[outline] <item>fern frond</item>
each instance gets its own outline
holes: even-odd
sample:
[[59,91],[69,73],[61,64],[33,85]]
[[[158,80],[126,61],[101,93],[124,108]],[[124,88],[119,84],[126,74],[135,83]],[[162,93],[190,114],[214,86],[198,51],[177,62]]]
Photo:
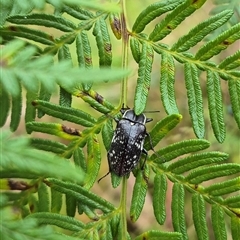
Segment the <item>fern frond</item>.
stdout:
[[155,239],[170,240],[181,240],[182,238],[182,234],[178,232],[165,232],[154,230],[149,230],[151,231],[147,231],[140,235],[135,238],[135,240],[151,239]]
[[231,55],[222,61],[218,66],[221,70],[222,69],[231,70],[240,67],[240,50],[237,51],[237,52],[232,55]]

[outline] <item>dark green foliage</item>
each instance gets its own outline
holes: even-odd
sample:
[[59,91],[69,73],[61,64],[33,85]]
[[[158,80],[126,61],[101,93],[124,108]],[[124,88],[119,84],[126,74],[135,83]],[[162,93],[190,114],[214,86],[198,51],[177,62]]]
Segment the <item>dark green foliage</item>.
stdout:
[[[206,114],[204,110],[204,93],[208,102],[209,118],[214,135],[219,143],[224,143],[228,128],[225,119],[224,97],[229,94],[233,117],[240,129],[240,50],[230,54],[226,53],[221,61],[217,59],[224,50],[240,39],[239,9],[237,1],[213,1],[216,6],[211,12],[212,16],[197,24],[183,35],[174,39],[172,45],[161,42],[208,1],[204,0],[163,0],[147,6],[136,18],[131,30],[126,22],[126,13],[121,4],[98,1],[74,0],[24,1],[2,0],[0,4],[2,12],[0,19],[1,62],[0,67],[0,127],[9,124],[10,131],[14,132],[18,129],[21,118],[25,118],[26,133],[45,133],[31,138],[12,136],[6,131],[2,131],[0,142],[1,155],[0,162],[1,188],[0,201],[1,229],[0,234],[5,240],[29,239],[72,239],[133,239],[127,224],[127,177],[121,178],[111,173],[112,186],[115,188],[122,184],[120,203],[117,207],[97,194],[93,193],[91,189],[97,181],[101,164],[106,161],[102,145],[109,150],[114,132],[114,119],[121,119],[120,109],[133,104],[127,102],[128,76],[133,73],[128,70],[129,48],[138,67],[134,99],[134,110],[137,115],[143,113],[150,95],[150,86],[159,80],[159,90],[163,107],[168,116],[158,121],[149,132],[150,138],[146,137],[144,147],[149,152],[146,160],[143,156],[133,173],[135,177],[135,183],[133,187],[129,217],[133,225],[141,216],[148,190],[153,190],[152,205],[156,223],[149,229],[137,233],[134,239],[169,239],[175,240],[190,239],[188,227],[192,224],[198,239],[211,239],[212,234],[217,239],[227,239],[227,235],[232,235],[232,239],[238,240],[240,233],[240,177],[240,163],[226,163],[229,154],[220,151],[208,150],[210,142],[206,140]],[[158,144],[163,138],[172,136],[172,131],[185,116],[180,115],[183,108],[176,97],[177,69],[183,72],[182,88],[186,93],[182,98],[186,99],[193,130],[198,139],[184,139],[159,149]],[[101,82],[107,90],[112,88],[109,83],[122,80],[122,90],[118,107],[95,91]],[[122,67],[112,67],[116,56],[112,36],[123,44]],[[173,232],[157,226],[165,225],[171,211]],[[151,71],[156,61],[159,67],[160,78],[154,78]],[[39,122],[36,117],[42,118],[44,115],[54,117],[53,123],[43,119]],[[57,105],[51,99],[57,88],[59,93]],[[70,127],[63,120],[77,125],[80,130]],[[224,90],[222,82],[227,82],[228,92]],[[192,210],[189,206],[187,195],[192,200]],[[173,185],[172,192],[168,193],[170,181]],[[85,222],[79,219],[79,215],[85,215]],[[75,98],[79,98],[76,106],[72,107]],[[154,59],[154,54],[160,57],[161,63],[157,62],[159,58]],[[42,12],[46,9],[51,9],[48,13]],[[211,217],[207,216],[210,207]],[[203,81],[202,72],[207,80]],[[63,144],[57,137],[63,138]],[[171,209],[166,208],[171,202]],[[94,109],[94,113],[90,111],[90,107]],[[152,146],[156,150],[151,153]],[[59,227],[53,229],[49,225]],[[209,224],[213,228],[208,230]]]

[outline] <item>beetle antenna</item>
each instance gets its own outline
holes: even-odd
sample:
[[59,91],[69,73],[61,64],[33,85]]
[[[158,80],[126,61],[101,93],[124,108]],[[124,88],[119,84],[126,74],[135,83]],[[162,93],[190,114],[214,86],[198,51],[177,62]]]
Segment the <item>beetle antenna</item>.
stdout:
[[155,110],[151,111],[145,111],[142,113],[156,113],[161,111],[158,110]]
[[97,181],[98,183],[104,178],[108,175],[109,175],[110,171],[108,173],[103,176]]

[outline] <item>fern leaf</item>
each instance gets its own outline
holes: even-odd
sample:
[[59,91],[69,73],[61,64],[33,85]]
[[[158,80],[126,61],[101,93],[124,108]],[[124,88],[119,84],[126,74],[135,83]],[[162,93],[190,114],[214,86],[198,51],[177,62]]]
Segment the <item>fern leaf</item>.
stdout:
[[76,200],[72,195],[66,194],[65,196],[66,210],[67,216],[72,217],[74,217],[76,212],[77,205],[77,201]]
[[209,165],[214,163],[218,163],[223,161],[227,159],[228,158],[228,154],[220,152],[206,152],[208,153],[193,154],[195,155],[188,156],[182,159],[178,159],[178,161],[174,162],[169,165],[167,169],[172,172],[176,174],[181,174],[185,172],[189,171],[201,166],[205,165]]
[[151,239],[156,240],[154,239],[169,240],[181,240],[182,238],[182,234],[177,232],[164,232],[155,230],[151,230],[146,232],[145,232],[135,238],[135,240],[140,240]]
[[[35,120],[36,113],[36,109],[33,107],[32,102],[33,100],[37,98],[37,94],[36,92],[32,92],[28,91],[26,95],[27,102],[26,102],[25,119],[25,123],[31,122]],[[31,133],[30,129],[27,129],[27,127],[26,127],[27,133]]]
[[167,179],[165,175],[163,174],[156,174],[154,178],[154,183],[153,200],[153,204],[154,214],[158,223],[161,225],[164,224],[166,217],[166,206],[165,206],[167,187]]
[[215,203],[212,207],[211,212],[212,224],[215,237],[215,239],[218,239],[227,240],[226,227],[225,229],[224,218],[224,212],[221,207],[220,207],[216,204]]
[[66,19],[59,16],[47,14],[39,13],[32,13],[34,14],[22,15],[17,15],[11,16],[6,20],[12,23],[18,24],[29,25],[36,25],[48,27],[58,29],[64,32],[73,32],[76,27],[71,21]]
[[[92,56],[90,43],[87,34],[84,32],[86,31],[83,31],[77,35],[76,42],[76,52],[77,50],[78,63],[79,67],[84,67],[87,69],[93,68],[92,67]],[[91,90],[90,89],[93,83],[89,83],[85,84],[83,82],[82,86],[85,91]]]
[[[59,103],[61,106],[70,107],[72,102],[72,95],[64,89],[61,86],[60,89]],[[58,55],[58,60],[60,61],[69,60],[69,62],[72,62],[71,54],[68,46],[67,45],[63,45],[63,46],[59,48]]]
[[209,108],[211,123],[216,139],[221,143],[224,142],[226,136],[226,132],[225,125],[223,117],[222,95],[221,92],[219,75],[209,70],[208,72],[207,70],[207,86],[208,100]]
[[135,91],[134,104],[134,111],[136,115],[137,115],[141,114],[144,110],[146,105],[148,93],[150,88],[151,76],[151,72],[154,54],[151,46],[143,42],[142,47],[142,51],[140,57],[139,67],[138,72],[137,86]]
[[198,138],[203,138],[204,136],[205,126],[204,121],[203,106],[202,93],[201,89],[198,75],[198,71],[196,65],[185,63],[185,81],[187,92],[188,101],[189,109],[190,114],[194,130],[195,133]]
[[149,36],[149,40],[156,42],[162,39],[166,36],[182,22],[185,18],[189,16],[206,2],[206,0],[200,0],[196,1],[190,0],[188,0],[183,3],[177,7],[170,13],[167,15],[165,19],[155,26],[154,30],[152,32]]
[[116,188],[120,185],[122,178],[113,173],[111,175],[111,181],[113,188]]
[[114,210],[114,206],[107,201],[94,194],[88,190],[84,188],[79,185],[71,183],[58,180],[57,179],[49,178],[47,180],[50,187],[62,193],[67,194],[68,194],[74,197],[79,201],[83,203],[91,208],[95,209],[99,209],[106,213],[110,211]]
[[228,87],[230,95],[230,99],[231,101],[233,114],[235,119],[237,123],[239,128],[240,128],[240,81],[231,79],[228,82]]
[[81,231],[85,226],[83,223],[71,217],[62,215],[61,214],[51,213],[34,213],[29,216],[28,219],[36,219],[39,224],[44,224],[53,225],[67,230],[76,232],[77,231]]
[[56,191],[55,190],[51,188],[50,191],[51,189],[51,212],[54,213],[59,213],[61,209],[62,205],[63,201],[62,203],[62,194],[60,192]]
[[186,178],[186,180],[193,184],[199,184],[205,181],[219,177],[221,177],[239,173],[240,171],[240,166],[239,164],[235,164],[231,163],[233,164],[221,164],[212,166],[204,167],[201,168],[190,172]]
[[152,129],[149,134],[151,139],[152,144],[150,144],[150,141],[146,141],[144,145],[144,147],[146,150],[150,150],[151,148],[156,146],[161,140],[163,138],[168,134],[170,130],[171,130],[181,121],[182,117],[181,115],[177,114],[171,114],[162,120],[157,123]]
[[240,221],[239,217],[235,216],[237,217],[233,216],[231,219],[231,229],[233,240],[238,240],[240,233]]
[[0,108],[1,106],[0,122],[0,127],[4,126],[5,123],[7,119],[10,108],[10,100],[8,92],[3,88],[2,87],[2,83],[0,86],[1,87],[0,92],[0,97],[1,101]]
[[45,113],[51,116],[64,120],[71,122],[87,127],[92,127],[96,123],[96,119],[94,118],[89,114],[78,109],[71,108],[69,107],[65,107],[54,104],[47,102],[39,100],[35,100],[33,103],[33,104],[36,108],[41,110]]
[[112,31],[115,36],[118,40],[121,39],[122,35],[122,30],[120,16],[118,13],[110,13],[109,16],[109,20]]
[[145,200],[145,199],[147,192],[148,185],[147,184],[147,179],[149,178],[149,174],[150,172],[148,168],[146,171],[138,171],[136,178],[135,185],[134,184],[133,194],[131,202],[130,213],[130,217],[133,222],[136,222],[140,215],[142,211]]
[[11,26],[1,27],[0,30],[0,36],[7,37],[11,36],[25,38],[29,40],[33,40],[34,42],[38,42],[43,44],[46,45],[53,45],[54,43],[52,36],[42,31],[36,30],[21,26],[17,26],[13,25]]
[[81,167],[81,168],[85,173],[87,170],[87,168],[85,156],[83,152],[82,148],[77,148],[74,152],[73,156],[74,162],[76,166]]
[[233,12],[229,10],[225,10],[217,14],[197,25],[196,27],[189,31],[189,33],[183,36],[172,46],[171,50],[174,51],[181,52],[186,51],[190,48],[194,46],[203,39],[203,38],[214,30],[218,28],[222,25],[229,20],[229,19],[233,14]]
[[147,24],[154,20],[155,18],[160,16],[165,13],[172,10],[178,5],[179,5],[179,1],[178,0],[174,0],[170,2],[167,0],[162,0],[164,1],[157,2],[150,5],[141,12],[137,18],[132,28],[133,32],[139,33],[143,31]]
[[232,196],[227,198],[223,200],[223,204],[232,208],[238,208],[239,210],[240,206],[240,195],[236,195],[238,196]]
[[[22,99],[21,86],[19,86],[20,90],[20,94],[19,94],[16,96],[12,96],[12,100],[11,117],[10,128],[12,132],[16,131],[19,125],[21,119],[22,105]],[[2,107],[1,109],[1,115],[2,113]],[[3,101],[2,97],[1,100]]]
[[96,38],[97,45],[98,49],[99,57],[99,65],[102,66],[111,66],[112,60],[112,52],[110,38],[105,20],[102,18],[100,18],[95,24],[93,31],[93,34]]
[[[55,155],[41,151],[32,149],[27,145],[28,141],[26,138],[17,138],[9,139],[8,134],[4,134],[1,139],[2,145],[2,149],[3,157],[0,162],[1,166],[1,170],[8,171],[8,174],[14,173],[16,178],[18,174],[23,178],[27,178],[28,175],[35,176],[32,178],[45,177],[52,177],[61,178],[67,180],[72,180],[73,178],[78,182],[82,182],[84,175],[81,169],[72,167],[66,160]],[[56,166],[56,161],[59,163]]]
[[194,194],[192,197],[192,204],[193,218],[194,224],[197,234],[199,240],[209,240],[207,226],[206,222],[206,218],[205,205],[203,197],[199,194]]
[[[32,138],[31,141],[31,145],[40,150],[42,150],[52,152],[60,155],[64,153],[67,148],[67,146],[66,145],[59,142],[49,140],[45,139],[36,138]],[[72,156],[65,156],[66,158],[70,158]]]
[[137,39],[132,37],[131,39],[130,37],[130,46],[133,57],[136,62],[139,63],[141,54],[140,49],[140,43]]
[[161,97],[166,113],[170,115],[170,114],[179,113],[176,103],[174,87],[175,79],[175,68],[174,61],[172,56],[164,53],[162,53],[161,70],[160,87]]
[[240,189],[240,177],[238,177],[236,178],[221,182],[222,183],[217,183],[205,188],[204,191],[205,192],[211,194],[209,195],[217,196],[221,196],[227,194],[228,194],[239,191]]
[[113,128],[112,121],[110,118],[103,126],[102,129],[101,134],[102,132],[102,137],[105,148],[108,151],[109,150],[113,136],[114,132]]
[[184,200],[185,194],[184,190],[183,185],[176,183],[173,185],[172,194],[172,205],[171,203],[172,215],[173,225],[175,232],[177,232],[182,233],[183,239],[188,239],[187,236],[187,229],[185,220],[184,209]]
[[41,212],[49,212],[50,208],[49,210],[50,204],[49,199],[49,195],[47,187],[43,182],[40,182],[38,186],[38,211]]
[[84,187],[87,189],[90,189],[93,185],[96,180],[97,177],[99,172],[101,161],[101,156],[99,142],[96,135],[94,134],[88,138],[87,151],[87,168],[86,175],[84,183]]
[[158,155],[162,156],[161,159],[156,158],[155,154],[151,156],[149,160],[151,161],[151,160],[155,162],[160,164],[162,163],[162,159],[164,159],[164,162],[167,162],[180,156],[185,154],[201,150],[208,148],[210,145],[208,141],[201,139],[193,139],[189,140],[186,140],[176,143],[170,145],[170,146],[163,148],[157,152],[159,154]]
[[227,30],[221,34],[216,38],[211,41],[207,42],[204,46],[199,49],[195,56],[195,58],[196,60],[205,61],[211,58],[215,55],[219,54],[221,51],[225,49],[230,45],[240,38],[240,23],[233,26],[233,27],[228,30]]
[[67,13],[77,19],[82,20],[87,20],[93,18],[94,16],[90,11],[84,10],[76,6],[77,7],[72,7],[65,5],[62,7],[62,11]]
[[240,67],[240,50],[238,50],[238,51],[223,60],[218,66],[220,69],[230,70],[235,69],[239,67]]

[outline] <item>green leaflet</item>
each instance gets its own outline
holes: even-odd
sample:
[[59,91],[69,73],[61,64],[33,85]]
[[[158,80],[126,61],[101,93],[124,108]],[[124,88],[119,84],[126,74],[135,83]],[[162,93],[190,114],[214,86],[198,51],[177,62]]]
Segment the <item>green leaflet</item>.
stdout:
[[96,125],[96,119],[94,118],[89,114],[78,109],[76,109],[68,107],[61,106],[44,101],[38,100],[34,101],[33,100],[33,105],[37,108],[41,110],[45,113],[49,115],[54,117],[81,125],[86,127],[90,127],[94,126],[95,123]]
[[8,92],[2,87],[2,84],[0,84],[0,97],[1,101],[0,106],[1,110],[0,119],[0,127],[4,126],[5,123],[7,119],[10,108],[10,100]]
[[60,213],[62,205],[62,193],[59,192],[51,188],[50,191],[51,189],[51,212],[54,213]]
[[84,182],[84,186],[86,189],[90,189],[93,185],[96,180],[97,177],[99,172],[101,161],[101,156],[99,142],[96,134],[93,134],[89,136],[87,144],[87,167],[86,176]]
[[96,38],[97,45],[98,49],[99,59],[99,65],[102,66],[111,66],[112,60],[112,54],[110,38],[105,20],[103,18],[99,18],[98,22],[97,20],[96,22],[93,30],[93,34]]
[[25,38],[29,40],[33,40],[33,41],[41,43],[45,45],[52,45],[54,44],[54,40],[51,35],[48,34],[42,31],[32,29],[21,26],[8,26],[0,28],[0,35],[7,36],[11,36]]
[[167,114],[179,113],[178,108],[176,102],[174,86],[175,80],[175,66],[173,58],[170,54],[167,54],[163,52],[161,55],[162,56],[161,65],[161,72],[160,85],[161,99],[163,103],[164,108]]
[[208,187],[204,188],[204,193],[207,193],[214,196],[221,196],[227,194],[228,194],[239,191],[240,189],[240,177],[236,177],[236,178],[224,181],[220,183],[213,184]]
[[167,183],[167,179],[165,175],[163,174],[156,174],[154,178],[154,182],[153,199],[153,204],[154,214],[157,221],[160,225],[163,225],[165,221],[166,217],[166,201]]
[[[36,92],[32,92],[28,91],[26,95],[27,100],[26,104],[25,117],[25,123],[27,124],[35,120],[36,113],[36,109],[33,107],[32,102],[33,100],[37,99],[37,94]],[[27,133],[31,133],[31,132],[30,128],[27,128],[27,125],[26,128]]]
[[132,28],[133,32],[139,33],[143,31],[147,24],[149,23],[157,17],[158,17],[167,12],[173,10],[178,4],[179,6],[179,1],[177,0],[171,0],[173,1],[166,0],[162,0],[162,1],[154,3],[150,5],[141,12],[137,18]]
[[232,217],[231,218],[231,230],[232,236],[233,238],[231,239],[235,240],[238,240],[240,232],[240,221],[239,217],[235,216],[237,217],[234,216]]
[[[76,41],[76,48],[78,60],[78,63],[79,67],[83,67],[87,69],[93,68],[92,67],[92,56],[90,43],[87,35],[85,31],[81,31],[77,36]],[[82,83],[83,90],[87,91],[91,89],[92,83],[90,82],[88,83]]]
[[194,169],[201,166],[206,165],[208,165],[221,162],[227,159],[228,158],[228,154],[220,152],[205,152],[207,153],[194,154],[181,159],[178,159],[178,161],[174,162],[169,165],[167,169],[172,172],[176,174],[181,174]]
[[8,21],[12,23],[30,25],[36,25],[54,28],[57,29],[58,29],[64,32],[71,32],[76,28],[75,24],[65,18],[63,18],[59,16],[47,14],[39,13],[33,13],[35,14],[21,15],[16,15],[8,17],[7,20]]
[[[40,89],[39,95],[38,99],[41,100],[49,102],[51,97],[51,93],[47,92],[47,91],[41,84]],[[38,118],[42,118],[44,115],[44,113],[40,110],[38,110],[37,115]]]
[[118,40],[121,39],[122,35],[121,23],[120,19],[120,15],[117,13],[110,13],[109,16],[109,20],[112,31],[115,36]]
[[137,115],[141,114],[144,110],[146,105],[148,94],[150,88],[151,76],[151,72],[154,54],[153,52],[153,48],[149,45],[145,43],[142,44],[142,49],[140,57],[138,73],[137,86],[135,91],[134,104],[134,111],[136,115]]
[[78,7],[70,7],[66,5],[65,5],[62,7],[62,11],[67,13],[75,18],[76,18],[80,20],[87,20],[93,18],[94,16],[90,11],[84,10]]
[[239,173],[240,171],[240,165],[238,164],[230,163],[226,163],[224,164],[214,165],[212,166],[202,167],[198,169],[194,170],[187,175],[186,180],[193,184],[199,184],[205,181],[219,177],[221,177]]
[[76,212],[77,205],[77,201],[72,195],[66,194],[65,197],[66,210],[67,216],[74,217]]
[[192,196],[192,202],[193,220],[194,224],[197,234],[199,240],[207,240],[209,239],[208,232],[206,217],[205,203],[203,198],[204,197],[197,193]]
[[141,54],[140,49],[140,43],[136,38],[132,37],[130,39],[130,47],[134,60],[138,63],[139,63]]
[[[66,107],[71,107],[72,100],[72,96],[71,93],[67,92],[66,90],[61,87],[60,88],[59,105]],[[60,49],[59,47],[58,55],[58,59],[59,61],[70,60],[68,61],[72,62],[72,59],[71,54],[69,48],[67,45],[63,45]]]
[[230,98],[231,101],[233,114],[236,121],[238,125],[238,128],[240,128],[240,81],[232,79],[231,78],[228,82],[228,86]]
[[[31,146],[33,146],[38,149],[41,150],[52,152],[60,155],[64,153],[67,148],[67,146],[66,145],[59,142],[54,141],[46,139],[38,138],[31,138]],[[69,156],[65,156],[65,158],[70,158],[71,156],[71,155]]]
[[68,216],[65,216],[61,214],[53,213],[36,213],[29,215],[28,219],[29,218],[33,218],[38,220],[36,221],[40,224],[43,224],[54,225],[67,230],[74,231],[81,231],[85,227],[83,223],[75,219]]
[[102,128],[102,131],[101,132],[104,145],[106,150],[108,151],[110,147],[114,132],[112,123],[112,119],[108,119],[105,123]]
[[197,66],[193,64],[185,63],[185,83],[187,91],[188,103],[189,107],[189,111],[191,118],[194,130],[195,133],[198,138],[202,138],[204,137],[205,129],[204,119],[203,108],[203,104],[202,93],[200,85],[200,83],[198,75],[198,71]]
[[[146,195],[148,186],[147,183],[149,175],[149,169],[148,169],[145,171],[138,171],[136,178],[135,184],[133,189],[133,193],[131,202],[130,213],[130,217],[133,222],[136,222],[140,215],[142,211],[145,200]],[[145,170],[146,169],[147,166],[145,166]]]
[[233,208],[240,208],[240,195],[236,195],[238,196],[232,196],[225,199],[224,198],[223,204]]
[[230,70],[240,67],[240,50],[238,50],[238,51],[226,58],[218,65],[218,68],[223,69]]
[[180,114],[171,114],[157,123],[156,124],[152,129],[150,133],[149,134],[151,139],[152,145],[152,146],[150,145],[149,138],[145,139],[147,140],[144,145],[144,147],[146,150],[150,150],[151,148],[156,146],[161,140],[164,137],[168,134],[170,130],[171,130],[181,121],[182,117]]
[[81,168],[85,173],[87,169],[87,168],[85,156],[82,147],[81,149],[80,147],[76,149],[73,154],[73,157],[75,165],[81,167]]
[[182,239],[188,239],[187,234],[187,228],[185,219],[184,206],[184,201],[185,194],[184,190],[183,185],[178,183],[174,183],[172,191],[172,202],[171,206],[172,214],[173,227],[175,232],[179,232],[182,233]]
[[226,22],[233,14],[233,12],[229,10],[226,10],[221,12],[202,22],[195,27],[191,30],[187,34],[183,36],[173,45],[171,49],[172,51],[183,52],[196,45],[200,42],[203,38],[214,30],[218,28]]
[[196,1],[192,0],[186,0],[186,1],[177,7],[170,13],[166,16],[164,20],[163,20],[158,24],[157,24],[152,32],[149,36],[149,40],[156,42],[162,39],[166,36],[171,33],[171,31],[177,27],[185,18],[189,16],[206,2],[206,0],[200,0]]
[[223,143],[225,139],[226,135],[226,131],[225,126],[223,112],[223,104],[221,89],[220,85],[221,87],[219,76],[218,74],[209,70],[207,72],[207,86],[208,100],[209,110],[212,128],[213,128],[214,134],[217,140],[221,143]]
[[196,60],[205,61],[211,58],[215,55],[219,54],[221,51],[225,49],[230,45],[240,38],[240,22],[229,29],[225,31],[216,38],[211,41],[207,42],[204,46],[199,49],[195,56],[195,58]]
[[114,206],[107,201],[101,198],[78,184],[74,184],[69,182],[66,182],[52,178],[46,179],[51,187],[56,190],[62,193],[71,195],[71,196],[75,197],[78,201],[83,203],[91,208],[95,209],[99,209],[103,211],[105,213],[114,210]]
[[38,211],[41,212],[49,212],[50,208],[49,195],[47,186],[43,182],[39,182],[38,189],[37,188],[38,192]]
[[149,160],[159,164],[162,164],[162,162],[167,162],[180,156],[185,154],[193,152],[202,150],[207,148],[211,145],[210,144],[208,141],[201,139],[192,139],[190,140],[186,140],[172,144],[170,146],[163,148],[157,152],[161,157],[160,159],[158,158],[153,154],[150,158]]
[[167,240],[182,240],[182,234],[178,232],[166,232],[154,230],[149,230],[151,231],[147,231],[136,237],[135,240]]
[[118,176],[114,173],[111,173],[111,181],[113,188],[117,188],[120,184],[122,179],[123,178]]

